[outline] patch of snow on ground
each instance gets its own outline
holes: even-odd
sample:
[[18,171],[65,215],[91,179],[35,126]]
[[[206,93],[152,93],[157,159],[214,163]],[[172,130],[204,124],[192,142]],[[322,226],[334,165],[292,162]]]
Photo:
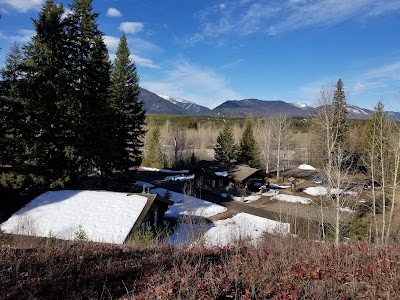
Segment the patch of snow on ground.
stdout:
[[[206,218],[227,211],[227,208],[201,199],[185,195],[181,193],[170,191],[171,199],[169,199],[175,203],[171,206],[169,208],[165,215],[166,217],[175,218],[177,219],[181,216],[187,216],[204,217]],[[158,194],[162,196],[166,194],[167,190],[162,188],[157,188],[150,191],[151,194]]]
[[312,202],[311,199],[303,197],[291,195],[281,194],[271,197],[271,198],[279,201],[281,201],[295,203],[309,204]]
[[339,210],[339,211],[352,213],[356,212],[354,210],[348,207],[342,207],[344,208],[340,207]]
[[158,168],[147,167],[141,166],[140,169],[141,170],[147,171],[158,172],[161,170]]
[[225,246],[239,240],[249,240],[256,243],[261,237],[264,232],[275,234],[288,234],[290,231],[290,224],[276,221],[245,213],[239,213],[231,218],[214,222],[215,227],[213,227],[206,231],[204,237],[205,244],[208,246]]
[[314,170],[316,169],[312,166],[307,164],[301,164],[298,168],[298,169],[307,170]]
[[164,169],[160,169],[159,172],[169,173],[174,174],[185,174],[189,173],[189,170],[176,170]]
[[161,172],[175,174],[185,174],[189,173],[189,170],[178,170],[162,169],[147,167],[142,166],[141,165],[140,170],[146,171]]
[[177,175],[169,176],[165,177],[165,180],[174,181],[185,181],[194,179],[194,174],[192,175],[186,175],[180,174],[182,175]]
[[269,187],[273,189],[285,189],[291,187],[289,186],[282,186],[274,184],[269,184]]
[[266,192],[262,193],[262,196],[273,196],[279,194],[279,191],[274,189],[272,189]]
[[223,193],[219,196],[226,198],[229,198],[236,201],[245,202],[252,202],[257,200],[262,196],[260,195],[255,195],[245,196],[242,200],[242,197],[238,196],[234,196],[229,194]]
[[98,242],[117,243],[123,243],[134,225],[147,202],[147,198],[139,195],[132,195],[128,196],[124,193],[97,191],[80,191],[66,190],[64,191],[53,191],[44,193],[33,200],[23,208],[14,214],[5,222],[1,226],[1,230],[7,233],[24,234],[46,237],[50,235],[57,238],[69,240],[73,240],[76,236],[77,231],[81,228],[87,235],[89,240]]
[[[328,191],[329,190],[325,187],[319,186],[317,187],[308,187],[304,189],[303,188],[303,192],[312,196],[322,196],[327,195]],[[342,189],[333,188],[331,189],[331,193],[332,195],[339,194],[344,194],[352,196],[357,196],[358,194],[357,192],[351,191],[345,191]]]
[[175,230],[168,238],[168,242],[174,246],[183,247],[188,247],[194,244],[201,244],[204,234],[214,226],[212,223],[203,222],[199,222],[189,223],[179,222]]
[[134,184],[139,187],[149,188],[153,188],[156,187],[152,184],[145,182],[140,181],[136,181]]

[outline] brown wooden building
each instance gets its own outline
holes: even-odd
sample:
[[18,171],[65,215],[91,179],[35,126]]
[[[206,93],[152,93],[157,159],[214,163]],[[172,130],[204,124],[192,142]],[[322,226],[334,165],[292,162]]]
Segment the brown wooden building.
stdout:
[[226,192],[234,194],[242,194],[244,190],[248,192],[255,192],[259,190],[259,187],[265,183],[266,174],[255,168],[253,168],[245,164],[227,164],[216,161],[209,161],[203,160],[196,163],[190,170],[190,174],[195,174],[194,181],[196,185],[203,188],[217,193],[222,192]]

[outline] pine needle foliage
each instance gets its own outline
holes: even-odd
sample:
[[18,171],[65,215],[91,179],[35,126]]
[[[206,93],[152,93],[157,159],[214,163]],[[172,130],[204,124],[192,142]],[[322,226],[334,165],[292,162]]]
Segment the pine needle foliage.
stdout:
[[223,128],[220,132],[217,138],[217,143],[215,149],[214,147],[215,153],[215,160],[225,163],[228,163],[235,159],[237,146],[236,148],[236,146],[233,133],[232,124],[228,123],[226,123]]

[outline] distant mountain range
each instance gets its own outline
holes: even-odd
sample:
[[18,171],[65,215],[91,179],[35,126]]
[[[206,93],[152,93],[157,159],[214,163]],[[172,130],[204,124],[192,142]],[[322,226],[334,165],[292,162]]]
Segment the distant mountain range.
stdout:
[[[208,108],[187,100],[164,95],[158,95],[140,87],[140,98],[143,102],[147,113],[154,114],[191,115],[226,116],[235,116],[239,117],[252,116],[259,116],[259,117],[283,114],[302,117],[311,116],[315,113],[315,108],[301,103],[288,103],[283,101],[251,99],[237,100],[228,100],[212,110]],[[372,110],[366,109],[351,105],[348,105],[349,118],[366,119],[370,117],[373,112]],[[400,120],[400,112],[387,111],[386,114],[390,119]]]

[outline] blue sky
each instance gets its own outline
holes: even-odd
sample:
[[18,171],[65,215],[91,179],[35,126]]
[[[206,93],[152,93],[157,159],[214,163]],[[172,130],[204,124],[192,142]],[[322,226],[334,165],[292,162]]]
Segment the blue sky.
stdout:
[[[100,13],[99,26],[104,33],[111,57],[115,52],[121,33],[126,33],[133,58],[137,66],[141,86],[155,93],[183,98],[211,108],[227,100],[254,98],[265,100],[279,100],[315,105],[319,90],[335,85],[339,77],[343,80],[350,104],[372,109],[378,101],[383,101],[386,109],[400,111],[400,0],[231,0],[219,1],[203,0],[199,1],[185,0],[95,0],[93,4],[95,11]],[[44,0],[0,0],[0,48],[0,66],[4,65],[4,57],[13,41],[26,44],[34,32],[31,18],[35,18]],[[69,1],[54,1],[68,7]]]

